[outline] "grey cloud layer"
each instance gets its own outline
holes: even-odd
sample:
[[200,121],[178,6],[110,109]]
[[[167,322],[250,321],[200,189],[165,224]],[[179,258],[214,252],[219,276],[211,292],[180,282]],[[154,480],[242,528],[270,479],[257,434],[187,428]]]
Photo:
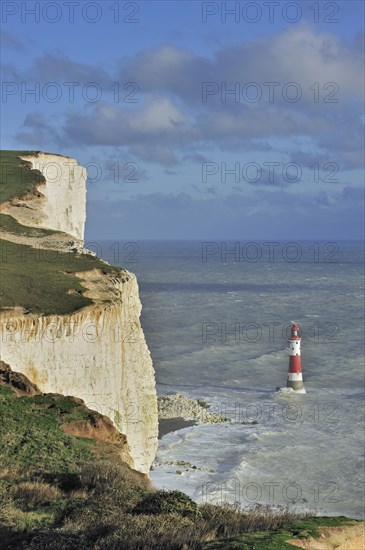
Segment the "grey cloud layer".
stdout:
[[[176,165],[191,154],[208,156],[206,151],[260,151],[273,146],[263,143],[265,139],[307,136],[318,149],[331,160],[334,155],[344,168],[356,168],[363,164],[362,142],[363,124],[361,117],[361,99],[363,95],[363,55],[360,47],[361,37],[357,36],[352,44],[346,44],[330,33],[318,34],[304,24],[276,35],[218,50],[212,58],[204,58],[191,51],[164,44],[139,53],[134,57],[121,59],[116,76],[108,75],[103,69],[50,55],[36,59],[31,72],[32,78],[44,81],[76,81],[82,83],[95,81],[105,90],[114,80],[121,83],[136,82],[140,91],[137,104],[115,103],[103,96],[103,101],[77,108],[69,104],[60,132],[54,133],[49,129],[50,139],[83,145],[121,146],[127,148],[135,158],[168,166]],[[263,87],[264,82],[279,82],[274,103],[263,99],[256,103],[242,102],[236,103],[230,98],[224,104],[218,93],[204,103],[201,98],[202,82],[226,83],[229,88],[237,81],[242,85],[256,81],[267,95],[269,90]],[[313,101],[313,92],[309,88],[316,81],[321,86],[329,81],[338,84],[337,103],[323,103],[323,91],[319,102]],[[33,131],[42,127],[41,137],[47,134],[48,121],[40,121],[40,115],[28,116],[18,137],[28,144]],[[285,102],[281,94],[282,86],[289,82],[299,83],[304,95],[298,103]]]
[[[171,235],[171,229],[180,224],[184,227],[183,235],[185,239],[199,237],[203,239],[222,238],[233,238],[245,241],[255,239],[267,239],[269,227],[271,239],[290,239],[287,227],[295,227],[295,239],[318,239],[319,234],[325,239],[333,241],[349,236],[360,235],[362,230],[363,194],[358,188],[347,186],[331,199],[322,191],[309,195],[300,192],[294,205],[292,194],[284,190],[273,191],[263,194],[257,191],[253,197],[245,197],[237,193],[230,194],[223,199],[212,196],[209,200],[209,208],[206,200],[194,198],[185,193],[173,194],[154,193],[114,202],[97,200],[89,202],[89,213],[104,220],[103,227],[99,226],[96,234],[89,238],[115,238],[118,222],[122,225],[124,238],[144,239],[146,235],[153,234],[155,238],[165,239]],[[133,234],[127,236],[125,232],[128,227],[133,227]],[[135,225],[134,219],[143,219],[143,224]]]

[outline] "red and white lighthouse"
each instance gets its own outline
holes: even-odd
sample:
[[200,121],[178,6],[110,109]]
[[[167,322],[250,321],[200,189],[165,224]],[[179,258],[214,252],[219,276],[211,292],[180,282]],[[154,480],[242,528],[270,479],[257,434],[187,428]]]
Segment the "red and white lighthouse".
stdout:
[[293,390],[298,393],[306,393],[303,382],[301,364],[301,355],[300,346],[301,338],[299,335],[299,327],[295,322],[291,329],[291,335],[289,341],[289,352],[290,356],[289,361],[289,366],[287,384],[287,388],[291,388]]

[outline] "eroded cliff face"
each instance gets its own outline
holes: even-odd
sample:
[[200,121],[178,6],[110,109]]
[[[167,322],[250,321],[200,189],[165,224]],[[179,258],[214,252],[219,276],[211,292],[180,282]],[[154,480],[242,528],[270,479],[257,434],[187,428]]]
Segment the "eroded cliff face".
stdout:
[[31,163],[32,169],[40,171],[46,181],[39,181],[37,188],[38,192],[23,198],[15,199],[2,206],[1,211],[12,216],[23,225],[31,227],[38,227],[67,233],[76,239],[83,241],[86,216],[86,184],[87,172],[85,168],[79,165],[75,159],[58,155],[40,153],[36,156],[25,156],[20,158]]
[[[136,276],[124,270],[108,274],[97,268],[86,272],[76,273],[85,289],[83,294],[93,300],[93,304],[68,315],[36,315],[19,308],[3,311],[0,316],[1,359],[26,376],[43,392],[64,394],[81,398],[89,408],[109,417],[120,432],[126,436],[133,469],[147,474],[157,451],[158,419],[154,371],[151,358],[140,322],[141,307]],[[39,213],[44,228],[51,217],[53,226],[63,231],[72,229],[75,235],[83,236],[84,227],[82,219],[85,205],[74,206],[71,196],[56,208],[56,198],[61,196],[61,190],[47,191],[47,181],[41,193],[48,198],[40,208],[31,208],[32,223],[36,223],[35,214]],[[53,162],[65,163],[71,160],[54,155],[45,155],[41,157],[51,157]],[[76,195],[75,202],[86,197],[85,189]],[[82,174],[78,186],[85,185],[86,178]],[[21,214],[18,220],[25,225],[26,215]],[[81,214],[79,218],[70,216],[70,211]],[[60,185],[61,189],[68,186],[66,181]],[[19,209],[27,210],[25,205]],[[59,215],[59,221],[53,219]]]
[[[139,320],[141,309],[136,278],[133,274],[123,272],[123,279],[110,279],[110,291],[113,301],[109,303],[101,302],[70,315],[38,316],[9,312],[1,316],[1,358],[15,370],[23,373],[45,393],[58,393],[82,398],[88,407],[110,418],[121,433],[125,434],[133,461],[132,468],[147,474],[156,452],[157,444],[157,410],[154,374],[151,358]],[[98,273],[94,273],[93,282],[97,284]]]

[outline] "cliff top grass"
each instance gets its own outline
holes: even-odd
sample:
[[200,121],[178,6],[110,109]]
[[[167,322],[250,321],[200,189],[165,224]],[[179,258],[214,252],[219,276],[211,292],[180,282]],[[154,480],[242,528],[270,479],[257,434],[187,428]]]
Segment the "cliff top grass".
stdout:
[[[25,226],[19,223],[16,219],[9,215],[0,213],[0,234],[2,231],[11,233],[16,235],[30,237],[39,238],[57,235],[56,231],[49,229],[33,227]],[[72,239],[70,236],[70,242]]]
[[[0,311],[22,306],[26,312],[38,314],[68,314],[92,304],[92,299],[83,296],[84,288],[75,273],[99,268],[104,273],[116,272],[120,271],[90,254],[81,254],[44,249],[37,245],[37,239],[48,237],[57,239],[58,232],[47,229],[26,227],[7,214],[0,214],[0,231],[35,240],[25,244],[15,243],[0,238]],[[34,190],[37,184],[46,181],[40,171],[31,169],[30,164],[20,158],[22,156],[37,156],[40,151],[14,151],[2,150],[0,154],[0,203],[18,197],[23,197]],[[73,239],[70,235],[70,244]]]
[[85,289],[82,285],[80,279],[73,273],[95,269],[99,269],[106,273],[117,273],[116,269],[89,254],[78,254],[35,248],[22,244],[18,244],[0,239],[0,310],[12,309],[17,306],[23,307],[27,312],[48,315],[55,314],[64,315],[75,311],[93,303],[91,299],[81,295]]
[[80,279],[73,273],[99,269],[106,273],[117,272],[117,269],[88,254],[68,253],[31,247],[23,244],[18,244],[0,239],[0,311],[20,306],[29,312],[39,314],[68,314],[92,304],[92,300],[81,293],[85,290]]
[[20,151],[2,150],[0,153],[0,203],[16,198],[20,198],[33,191],[39,183],[45,182],[45,178],[39,170],[32,170],[29,164],[20,158],[22,156],[36,156],[40,151]]

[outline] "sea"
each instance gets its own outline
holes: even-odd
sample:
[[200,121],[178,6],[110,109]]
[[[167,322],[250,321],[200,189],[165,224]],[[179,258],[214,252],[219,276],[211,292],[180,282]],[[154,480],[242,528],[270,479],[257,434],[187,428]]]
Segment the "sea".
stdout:
[[[247,508],[259,506],[290,507],[321,515],[340,515],[364,519],[364,248],[361,242],[306,241],[301,242],[257,241],[237,241],[113,241],[85,244],[111,263],[122,266],[137,274],[143,311],[141,320],[156,372],[157,390],[159,394],[180,392],[190,398],[205,400],[210,406],[209,410],[231,418],[231,423],[194,425],[160,438],[157,456],[149,477],[158,489],[181,490],[200,503],[235,503]],[[288,339],[292,322],[300,324],[302,369],[306,394],[283,393],[275,390],[286,385],[289,358]]]

